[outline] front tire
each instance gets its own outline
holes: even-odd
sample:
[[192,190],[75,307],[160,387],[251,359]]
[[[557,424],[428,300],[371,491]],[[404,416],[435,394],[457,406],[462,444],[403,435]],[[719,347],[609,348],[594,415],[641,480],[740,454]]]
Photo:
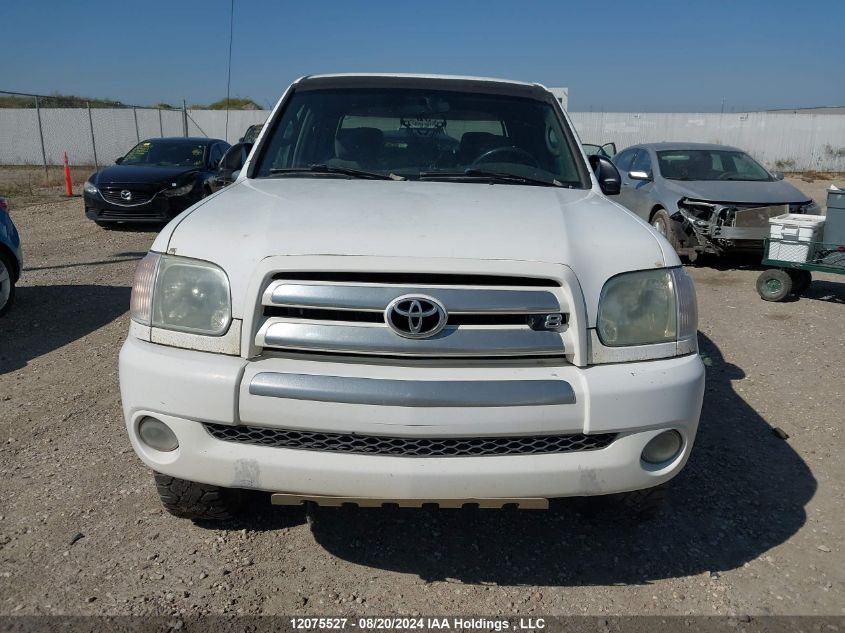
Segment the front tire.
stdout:
[[231,519],[238,515],[243,505],[243,494],[241,490],[222,487],[194,482],[173,477],[156,472],[155,481],[158,493],[162,504],[169,513],[177,517],[195,520],[222,520]]
[[639,521],[646,521],[655,518],[660,512],[663,506],[669,488],[668,484],[663,484],[655,487],[618,494],[613,496],[614,501],[621,506],[625,514]]
[[674,225],[675,223],[664,209],[660,208],[655,211],[651,219],[651,224],[654,229],[666,238],[675,250],[677,252],[681,249],[681,245],[677,237]]
[[15,294],[15,284],[13,270],[11,263],[4,253],[0,253],[0,316],[6,313],[10,308],[13,302]]
[[610,517],[623,521],[643,522],[655,518],[660,512],[668,492],[669,482],[660,485],[646,489],[608,495],[567,498],[555,498],[549,499],[550,509],[555,511],[570,512],[567,508],[575,507],[590,520],[606,521]]

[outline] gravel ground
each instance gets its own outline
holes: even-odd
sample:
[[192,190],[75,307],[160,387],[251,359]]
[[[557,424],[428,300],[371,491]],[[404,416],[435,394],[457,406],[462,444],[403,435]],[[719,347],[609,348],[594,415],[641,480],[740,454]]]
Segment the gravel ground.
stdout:
[[[172,518],[161,510],[150,474],[131,450],[122,422],[117,381],[117,354],[128,327],[129,286],[135,262],[152,243],[154,232],[102,230],[83,218],[80,199],[13,205],[13,216],[23,236],[27,264],[14,308],[0,323],[0,614],[146,614],[187,616],[212,613],[285,614],[793,614],[845,615],[845,502],[842,428],[845,278],[821,274],[802,300],[769,305],[756,297],[754,267],[730,265],[690,268],[699,292],[702,354],[708,367],[708,385],[699,437],[687,469],[675,480],[666,513],[656,521],[638,526],[618,521],[611,508],[594,515],[575,502],[556,513],[427,511],[322,511],[310,526],[301,511],[270,507],[264,496],[257,496],[246,519],[210,527]],[[821,202],[829,181],[796,182]],[[784,442],[771,428],[780,426],[790,437]]]

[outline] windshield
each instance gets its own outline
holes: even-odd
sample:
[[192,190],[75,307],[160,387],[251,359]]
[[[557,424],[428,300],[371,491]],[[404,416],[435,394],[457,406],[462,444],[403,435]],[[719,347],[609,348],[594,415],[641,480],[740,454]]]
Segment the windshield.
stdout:
[[198,144],[182,141],[149,140],[140,143],[128,152],[121,162],[122,165],[154,166],[168,167],[175,166],[198,167],[204,166],[206,146],[202,144]]
[[267,140],[254,173],[254,177],[339,176],[342,170],[349,178],[353,170],[397,178],[465,181],[501,174],[518,177],[496,181],[514,184],[553,184],[560,186],[583,187],[573,154],[552,104],[528,98],[486,94],[394,88],[299,91],[294,93]]
[[657,152],[660,173],[665,178],[675,180],[690,180],[703,181],[726,180],[757,181],[769,181],[773,179],[768,172],[748,155],[737,150],[672,150]]

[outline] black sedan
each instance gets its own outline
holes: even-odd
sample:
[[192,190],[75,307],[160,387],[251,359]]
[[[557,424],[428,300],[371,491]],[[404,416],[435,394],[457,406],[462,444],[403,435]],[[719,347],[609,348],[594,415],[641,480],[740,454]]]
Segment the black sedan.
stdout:
[[84,185],[85,215],[102,227],[117,222],[165,222],[212,192],[211,186],[220,159],[229,147],[228,143],[220,139],[177,137],[151,139],[140,142],[114,164],[93,174]]

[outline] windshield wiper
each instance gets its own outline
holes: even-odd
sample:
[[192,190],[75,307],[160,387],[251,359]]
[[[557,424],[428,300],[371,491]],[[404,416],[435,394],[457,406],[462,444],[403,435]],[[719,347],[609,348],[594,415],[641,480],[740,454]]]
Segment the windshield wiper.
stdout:
[[540,186],[545,186],[564,187],[565,185],[556,179],[548,180],[513,174],[472,168],[461,171],[452,172],[444,171],[419,172],[419,180],[432,180],[441,179],[450,180],[473,179],[480,179],[489,182],[495,182],[521,184]]
[[305,167],[298,167],[278,168],[270,169],[270,175],[280,175],[301,173],[316,174],[334,174],[347,176],[355,178],[387,180],[402,179],[391,175],[383,174],[350,168],[331,166],[324,164],[315,164]]

